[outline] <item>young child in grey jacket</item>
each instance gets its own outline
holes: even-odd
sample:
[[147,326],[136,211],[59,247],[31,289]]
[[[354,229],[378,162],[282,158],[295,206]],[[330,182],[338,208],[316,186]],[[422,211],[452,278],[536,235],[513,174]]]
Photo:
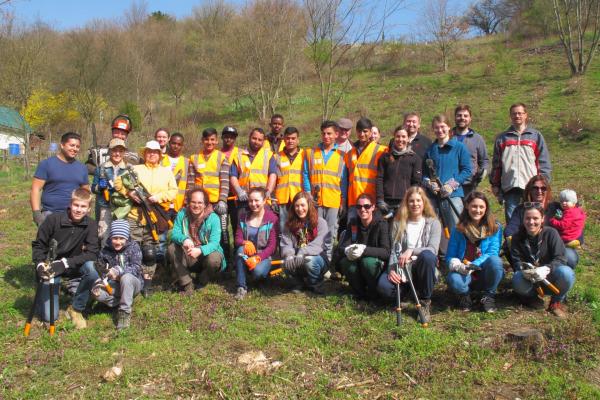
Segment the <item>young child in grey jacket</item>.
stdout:
[[110,238],[100,253],[98,261],[107,271],[103,279],[99,279],[92,291],[92,296],[98,301],[106,304],[111,307],[118,306],[117,315],[117,330],[127,329],[130,325],[132,306],[134,297],[141,292],[143,286],[142,263],[142,252],[138,243],[130,239],[129,225],[126,220],[120,219],[112,222],[110,233]]

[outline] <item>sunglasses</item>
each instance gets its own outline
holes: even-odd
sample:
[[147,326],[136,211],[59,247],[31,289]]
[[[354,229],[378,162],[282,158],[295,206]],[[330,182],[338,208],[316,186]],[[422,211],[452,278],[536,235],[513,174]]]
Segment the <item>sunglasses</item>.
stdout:
[[543,209],[543,204],[539,202],[524,202],[523,205],[524,209],[530,209],[534,208],[539,209]]
[[372,208],[372,204],[358,204],[355,206],[357,210],[363,209],[368,210]]
[[532,188],[531,186],[531,191],[538,191],[544,193],[547,191],[547,187],[543,187],[533,186]]

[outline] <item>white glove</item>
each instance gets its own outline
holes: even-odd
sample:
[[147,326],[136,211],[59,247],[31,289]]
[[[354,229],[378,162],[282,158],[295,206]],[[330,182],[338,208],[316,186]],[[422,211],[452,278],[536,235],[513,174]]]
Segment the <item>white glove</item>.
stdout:
[[537,268],[533,270],[533,272],[532,276],[533,280],[532,282],[539,282],[544,280],[550,273],[550,267],[549,267],[545,265],[540,266],[542,267],[537,267]]
[[347,246],[344,251],[348,260],[353,261],[361,257],[366,247],[366,245],[360,244],[353,244],[348,246]]
[[451,272],[455,272],[459,273],[463,275],[468,275],[469,273],[468,267],[457,258],[452,258],[450,261],[449,265],[449,269]]

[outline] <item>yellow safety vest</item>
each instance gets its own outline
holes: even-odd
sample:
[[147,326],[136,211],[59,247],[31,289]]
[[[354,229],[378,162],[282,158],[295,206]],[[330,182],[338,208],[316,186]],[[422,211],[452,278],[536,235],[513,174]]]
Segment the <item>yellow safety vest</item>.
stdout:
[[376,187],[377,165],[380,157],[386,151],[387,147],[374,142],[370,142],[359,156],[357,154],[358,150],[354,148],[346,154],[346,163],[349,175],[348,202],[348,206],[354,206],[359,195],[365,193],[371,196],[374,202],[376,198]]
[[190,162],[194,168],[195,178],[195,185],[205,189],[209,196],[209,202],[214,203],[219,202],[220,182],[220,172],[222,165],[226,158],[222,152],[218,150],[213,150],[206,159],[203,151],[190,157]]
[[186,158],[183,156],[179,156],[176,163],[174,167],[171,166],[170,159],[168,155],[164,155],[161,162],[161,165],[170,168],[175,178],[178,188],[177,194],[175,199],[172,203],[175,211],[179,211],[183,207],[185,199],[185,195],[187,186],[187,171]]
[[264,187],[266,188],[268,180],[268,175],[269,163],[272,153],[270,150],[263,147],[257,153],[251,162],[247,151],[242,151],[241,158],[241,162],[239,178],[239,184],[244,190],[249,191],[250,188],[255,187]]
[[275,190],[275,196],[279,204],[286,204],[291,203],[296,194],[302,191],[302,169],[304,157],[304,150],[300,149],[293,162],[290,162],[290,160],[284,151],[280,151],[276,156],[275,154],[278,169],[277,178],[277,182]]
[[341,181],[343,168],[344,164],[343,153],[338,150],[334,150],[334,154],[331,155],[326,164],[324,159],[322,150],[318,147],[312,150],[306,150],[306,158],[308,161],[308,165],[311,187],[314,195],[317,188],[318,205],[330,208],[340,208],[341,204]]
[[[271,151],[272,153],[273,151],[273,150],[271,146],[271,143],[265,135],[265,139],[263,144],[263,148]],[[279,143],[279,147],[277,151],[280,152],[284,150],[285,146],[284,140],[282,138]]]

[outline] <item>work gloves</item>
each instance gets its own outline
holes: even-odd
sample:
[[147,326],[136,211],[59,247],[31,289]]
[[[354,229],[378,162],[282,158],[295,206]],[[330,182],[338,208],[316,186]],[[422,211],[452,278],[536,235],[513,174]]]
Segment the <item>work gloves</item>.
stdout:
[[240,187],[236,189],[237,197],[237,201],[240,202],[247,202],[248,200],[248,195],[245,190]]
[[108,188],[108,183],[107,179],[104,178],[100,178],[98,181],[98,183],[97,188],[100,190],[104,190]]
[[214,207],[214,210],[217,215],[221,216],[226,214],[228,209],[226,202],[222,200],[221,200],[217,202]]
[[254,243],[251,241],[244,241],[243,248],[244,255],[248,256],[248,257],[252,256],[256,254],[256,249]]
[[354,261],[360,258],[366,248],[366,245],[362,244],[352,244],[348,246],[347,246],[344,251],[346,256],[350,261]]
[[45,218],[42,213],[41,210],[36,210],[32,212],[32,215],[34,223],[39,227],[43,222]]
[[262,261],[260,256],[256,255],[249,257],[245,260],[245,263],[249,270],[250,271],[254,270],[256,267],[256,265]]
[[437,182],[429,179],[426,179],[425,181],[425,185],[431,192],[435,194],[439,193],[440,189],[441,189]]
[[36,266],[36,270],[38,277],[42,280],[47,281],[51,279],[64,273],[69,267],[68,263],[65,257],[59,260],[56,260],[49,264],[45,262],[41,262]]
[[284,268],[288,273],[292,274],[296,272],[303,266],[304,262],[304,257],[300,255],[295,255],[297,256],[289,256],[285,258],[284,263]]
[[452,272],[456,272],[462,275],[468,275],[470,271],[467,265],[463,263],[457,258],[452,258],[449,263],[449,271]]
[[550,274],[551,270],[548,266],[542,266],[531,269],[523,270],[522,273],[524,278],[533,283],[540,282],[546,279],[549,274]]
[[460,187],[460,184],[452,178],[449,180],[442,186],[441,191],[441,195],[446,198],[451,196],[452,192]]

